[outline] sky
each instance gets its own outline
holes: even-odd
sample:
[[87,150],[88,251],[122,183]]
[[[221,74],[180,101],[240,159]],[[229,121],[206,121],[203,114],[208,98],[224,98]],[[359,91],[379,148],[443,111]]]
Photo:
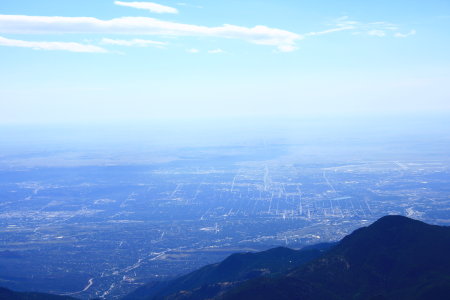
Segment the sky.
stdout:
[[36,124],[195,119],[207,118],[292,117],[444,113],[450,113],[450,2],[446,0],[358,1],[354,0],[292,1],[183,0],[127,1],[101,0],[2,0],[0,4],[0,124]]

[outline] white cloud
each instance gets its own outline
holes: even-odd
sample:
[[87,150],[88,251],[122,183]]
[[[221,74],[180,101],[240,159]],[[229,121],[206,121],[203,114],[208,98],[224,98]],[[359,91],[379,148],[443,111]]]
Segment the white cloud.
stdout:
[[399,33],[395,33],[394,36],[398,38],[405,38],[416,34],[416,30],[411,30],[411,31],[405,34]]
[[386,35],[385,31],[376,29],[372,30],[371,30],[367,32],[367,34],[373,36],[382,37],[386,36]]
[[225,52],[221,49],[212,49],[214,50],[209,50],[208,53],[213,54],[218,54],[223,53]]
[[[221,26],[211,27],[180,23],[145,17],[124,17],[106,20],[89,17],[58,17],[14,15],[0,15],[0,33],[15,34],[59,34],[63,33],[110,34],[136,35],[173,36],[217,37],[231,39],[240,39],[254,44],[272,46],[281,52],[291,52],[297,50],[297,42],[307,37],[318,36],[344,31],[350,31],[354,34],[364,32],[370,36],[383,37],[397,29],[397,25],[387,22],[377,22],[365,23],[351,20],[347,17],[342,17],[334,21],[334,28],[321,31],[307,33],[302,35],[280,29],[260,25],[252,27],[246,27],[226,24]],[[103,43],[112,45],[146,47],[152,45],[162,47],[165,43],[141,39],[123,40],[103,39]],[[400,38],[415,34],[414,29],[407,34],[395,33],[394,36]],[[150,3],[148,2],[122,2],[127,4],[134,3]],[[95,46],[83,45],[91,47]]]
[[159,47],[167,45],[167,43],[158,41],[146,40],[140,39],[124,40],[120,40],[107,38],[103,38],[101,41],[102,44],[114,45],[119,46],[138,47],[159,46]]
[[168,13],[177,14],[178,12],[179,11],[175,8],[151,2],[131,2],[115,1],[114,3],[117,5],[121,6],[130,7],[134,8],[139,9],[147,10],[154,13]]
[[267,45],[276,47],[281,51],[294,49],[296,42],[304,37],[303,36],[292,32],[260,25],[249,28],[240,26],[226,24],[218,27],[210,27],[164,21],[158,19],[142,17],[125,17],[108,20],[102,20],[90,17],[59,17],[37,16],[13,15],[0,15],[0,33],[26,34],[55,33],[80,33],[103,34],[134,34],[151,35],[174,36],[198,36],[217,37],[233,39],[240,39],[252,43],[262,45]]
[[311,32],[304,35],[306,36],[316,36],[328,34],[337,32],[346,30],[350,30],[356,28],[353,26],[341,26],[343,27],[338,27],[322,31],[316,32]]
[[193,48],[185,50],[187,51],[187,52],[195,54],[201,52],[197,49]]
[[54,42],[28,41],[11,39],[5,38],[0,36],[0,46],[18,47],[27,48],[31,48],[35,50],[43,50],[66,51],[84,53],[104,53],[108,52],[107,50],[97,46],[91,45],[82,44],[73,42]]

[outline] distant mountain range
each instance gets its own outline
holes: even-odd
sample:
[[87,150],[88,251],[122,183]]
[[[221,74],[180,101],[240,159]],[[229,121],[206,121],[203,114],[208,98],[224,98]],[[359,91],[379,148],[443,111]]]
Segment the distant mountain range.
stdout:
[[[209,299],[222,300],[246,300],[250,299],[273,300],[301,299],[308,300],[371,300],[410,299],[417,300],[450,299],[450,227],[429,225],[419,221],[400,216],[386,216],[367,227],[358,229],[335,244],[322,244],[297,250],[280,247],[257,253],[249,253],[233,254],[220,263],[206,266],[196,271],[167,282],[153,282],[137,289],[122,300],[205,300]],[[0,299],[24,300],[59,299],[63,300],[72,298],[33,293],[18,293],[0,288]]]

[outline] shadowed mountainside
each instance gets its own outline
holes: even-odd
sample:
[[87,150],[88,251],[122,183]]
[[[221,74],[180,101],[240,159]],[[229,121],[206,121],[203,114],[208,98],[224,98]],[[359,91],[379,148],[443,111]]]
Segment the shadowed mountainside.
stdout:
[[25,292],[18,292],[12,291],[8,289],[0,287],[0,300],[76,300],[76,298],[69,297],[65,296],[60,296],[43,293]]
[[400,216],[387,216],[380,219],[368,227],[358,229],[344,239],[336,246],[321,257],[307,264],[289,272],[277,278],[263,278],[249,281],[218,298],[222,300],[253,299],[306,299],[311,300],[322,299],[371,299],[375,300],[388,299],[450,299],[450,227],[435,226]]
[[209,265],[168,282],[154,282],[138,289],[123,299],[125,300],[152,299],[162,299],[166,298],[175,299],[188,297],[194,299],[206,299],[217,295],[247,280],[263,276],[272,276],[282,273],[306,263],[320,256],[326,249],[330,248],[333,244],[321,244],[300,250],[294,250],[282,247],[274,248],[266,251],[255,253],[243,253],[233,254],[220,263]]

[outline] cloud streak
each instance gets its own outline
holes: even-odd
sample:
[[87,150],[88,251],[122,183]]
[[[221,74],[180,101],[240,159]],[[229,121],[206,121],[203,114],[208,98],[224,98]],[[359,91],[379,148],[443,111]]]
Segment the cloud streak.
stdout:
[[416,30],[411,30],[411,31],[405,34],[399,33],[395,33],[395,35],[394,36],[398,38],[405,38],[416,34]]
[[139,47],[157,46],[161,47],[167,45],[167,43],[158,41],[148,40],[139,39],[125,40],[120,40],[107,38],[103,38],[101,41],[102,44],[105,44],[118,46]]
[[125,17],[106,20],[102,20],[90,17],[60,17],[38,16],[14,15],[0,15],[0,33],[19,34],[53,34],[70,33],[105,34],[137,34],[144,35],[177,36],[216,37],[244,40],[253,44],[273,46],[283,52],[287,52],[295,50],[295,45],[297,41],[303,39],[303,36],[292,32],[260,25],[249,28],[240,26],[226,24],[218,27],[211,27],[179,23],[144,17]]
[[175,8],[151,2],[131,2],[115,1],[114,4],[121,6],[129,7],[138,9],[147,10],[154,13],[160,13],[158,14],[166,13],[177,14],[178,10]]
[[312,35],[319,35],[323,33],[331,33],[332,31],[351,30],[356,30],[352,33],[355,35],[359,35],[363,34],[375,37],[384,37],[393,36],[399,38],[404,38],[415,34],[417,32],[415,30],[411,30],[410,32],[405,34],[399,33],[393,33],[399,30],[399,27],[395,24],[388,22],[383,21],[373,22],[366,23],[357,21],[350,20],[348,16],[345,16],[337,19],[335,25],[337,26],[336,28],[321,32],[307,34],[307,36]]
[[322,31],[315,32],[311,32],[304,35],[306,36],[318,36],[322,35],[329,34],[342,31],[355,29],[355,27],[353,26],[340,26],[338,27]]
[[0,46],[14,47],[29,48],[36,50],[62,51],[82,53],[107,53],[107,50],[97,46],[91,45],[82,44],[73,42],[57,42],[29,41],[10,39],[0,36]]

